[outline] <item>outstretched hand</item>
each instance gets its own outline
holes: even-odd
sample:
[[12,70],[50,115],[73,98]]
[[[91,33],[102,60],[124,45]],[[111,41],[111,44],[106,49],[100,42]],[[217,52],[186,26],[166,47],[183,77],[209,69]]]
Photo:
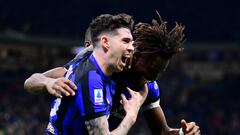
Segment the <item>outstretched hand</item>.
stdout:
[[191,122],[187,123],[183,118],[181,121],[181,127],[184,133],[184,135],[200,135],[200,129],[198,125],[197,126],[195,122]]
[[121,98],[122,98],[121,102],[123,105],[123,107],[127,115],[130,115],[133,119],[133,121],[136,121],[137,116],[140,108],[141,106],[144,102],[147,96],[148,92],[148,90],[147,85],[144,85],[143,89],[139,92],[134,91],[127,87],[127,89],[129,93],[131,96],[131,97],[128,101],[124,94],[121,94]]
[[47,90],[50,94],[55,96],[61,98],[64,96],[62,95],[66,96],[70,96],[70,95],[74,96],[75,94],[75,92],[74,92],[77,88],[77,86],[72,82],[68,79],[66,79],[62,77],[62,78],[53,79],[49,79],[46,83],[46,88]]

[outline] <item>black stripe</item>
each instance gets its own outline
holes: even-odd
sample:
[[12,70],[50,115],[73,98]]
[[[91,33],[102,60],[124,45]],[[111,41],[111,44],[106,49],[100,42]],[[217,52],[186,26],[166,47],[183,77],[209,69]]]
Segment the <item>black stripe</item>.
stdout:
[[[87,60],[86,64],[84,68],[85,70],[84,69],[83,74],[85,71],[85,73],[82,77],[80,81],[81,81],[82,90],[82,94],[84,106],[84,111],[87,112],[95,112],[94,108],[92,107],[93,105],[90,99],[91,98],[89,86],[90,84],[91,86],[91,82],[89,82],[89,72],[94,70],[98,70],[96,68],[91,61]],[[84,116],[87,117],[92,117],[90,116]]]
[[73,101],[73,98],[71,97],[65,97],[61,99],[61,103],[59,107],[59,110],[57,112],[57,120],[54,122],[51,123],[57,128],[60,133],[64,132],[63,131],[62,126],[63,121],[68,110],[68,105],[71,104],[69,103]]
[[90,98],[91,98],[89,86],[89,82],[88,78],[89,80],[89,75],[87,74],[83,76],[82,79],[82,84],[81,82],[82,88],[82,92],[84,107],[84,111],[87,112],[94,112],[94,108],[93,110],[92,105]]
[[[65,97],[61,99],[61,103],[57,112],[56,111],[57,115],[57,120],[54,122],[51,123],[58,129],[58,131],[62,133],[63,132],[62,125],[63,122],[68,111],[68,109],[69,105],[73,103],[75,101],[76,97],[76,96],[72,97]],[[85,63],[87,63],[87,60],[88,56],[86,56],[81,59],[74,59],[70,62],[69,62],[68,66],[72,64],[75,64],[79,66],[73,68],[73,72],[69,77],[69,79],[71,79],[73,75],[74,73],[75,75],[75,80],[73,80],[75,84],[77,84],[79,80],[79,79],[82,75],[84,72],[83,73],[81,69],[85,69],[84,68]],[[76,115],[77,111],[74,112],[76,113],[72,115]],[[73,116],[72,118],[74,118]],[[73,119],[72,120],[73,122]]]

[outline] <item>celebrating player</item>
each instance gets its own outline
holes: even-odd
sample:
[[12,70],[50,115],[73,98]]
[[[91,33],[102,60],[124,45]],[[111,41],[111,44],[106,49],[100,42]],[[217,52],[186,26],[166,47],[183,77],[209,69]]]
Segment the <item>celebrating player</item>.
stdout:
[[[176,23],[176,25],[171,31],[167,31],[167,23],[162,20],[160,24],[155,20],[153,20],[152,24],[144,23],[140,23],[136,25],[133,34],[135,40],[134,44],[135,48],[131,64],[131,68],[127,69],[120,73],[115,74],[113,76],[117,83],[116,87],[117,91],[113,98],[113,105],[109,121],[111,128],[118,126],[124,116],[125,116],[121,108],[121,104],[119,104],[120,96],[119,96],[122,92],[130,99],[129,93],[125,91],[125,87],[127,86],[136,90],[140,90],[144,83],[148,81],[148,90],[149,88],[148,96],[143,106],[144,111],[144,115],[153,134],[172,135],[200,135],[200,130],[198,126],[197,126],[195,122],[191,122],[187,123],[184,119],[180,122],[181,128],[177,129],[170,128],[167,124],[164,114],[159,103],[160,99],[159,95],[160,90],[157,84],[154,80],[165,70],[168,65],[170,59],[175,55],[183,50],[182,45],[184,41],[184,35],[183,33],[184,27]],[[74,90],[72,90],[76,87],[74,84],[70,84],[69,80],[62,78],[58,78],[63,76],[67,71],[63,68],[59,67],[49,71],[42,74],[34,74],[26,81],[26,85],[32,83],[32,87],[27,87],[31,91],[38,86],[39,90],[43,90],[46,85],[47,89],[52,94],[56,96],[63,96],[60,94],[64,94],[68,97],[70,94],[74,95]],[[35,84],[33,84],[35,78],[41,78],[44,80],[52,80],[51,83],[40,83],[40,81],[35,81]],[[87,51],[91,50],[91,46],[84,51]],[[64,67],[67,69],[69,68],[68,64]],[[61,89],[56,88],[55,86],[60,86]],[[67,88],[64,86],[66,85],[70,86]]]

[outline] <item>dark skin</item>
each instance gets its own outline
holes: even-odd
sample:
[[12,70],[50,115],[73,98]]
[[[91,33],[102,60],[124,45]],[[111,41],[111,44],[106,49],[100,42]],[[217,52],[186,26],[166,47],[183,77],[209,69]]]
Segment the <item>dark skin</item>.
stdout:
[[[46,90],[51,94],[58,97],[62,97],[62,95],[68,96],[73,95],[75,95],[76,86],[70,80],[63,78],[63,77],[66,72],[66,70],[62,67],[58,67],[40,74],[40,73],[33,74],[32,76],[25,81],[25,88],[29,91],[34,92],[34,90],[44,91]],[[132,74],[137,76],[137,78],[133,79],[135,84],[142,84],[146,82],[146,80],[151,80],[155,80],[158,74],[152,72],[148,72],[153,70],[154,66],[150,66],[153,65],[161,65],[158,72],[163,72],[166,68],[169,62],[165,60],[161,59],[155,57],[157,61],[151,61],[152,57],[152,56],[147,57],[144,55],[134,54],[138,57],[136,58],[140,61],[133,61],[133,64],[131,68],[127,70],[133,73]],[[153,135],[179,135],[179,129],[176,129],[170,128],[167,124],[165,116],[162,110],[161,106],[159,106],[143,112],[145,118],[150,128]],[[186,122],[185,120],[181,120],[180,124],[182,129],[185,134],[186,135],[200,135],[200,131],[199,126],[197,126],[195,122]],[[147,79],[143,76],[140,76],[144,74],[139,74],[139,72],[140,72],[148,71],[144,73],[146,77],[148,75]],[[149,66],[139,66],[145,63],[144,62],[148,63]],[[149,68],[151,70],[146,70],[145,68]],[[91,50],[92,49],[87,48],[87,50]]]
[[[169,63],[169,60],[165,60],[163,59],[159,56],[152,54],[151,55],[147,54],[139,54],[135,53],[134,56],[135,57],[133,61],[131,69],[126,70],[121,73],[118,73],[124,76],[125,75],[131,83],[137,85],[135,86],[143,85],[148,80],[152,80],[150,81],[156,80],[159,75],[160,74],[165,71]],[[175,129],[171,128],[167,125],[167,122],[163,111],[161,107],[162,106],[159,106],[143,112],[143,114],[153,135],[178,135],[179,133],[179,129]],[[199,126],[197,126],[195,122],[191,122],[187,123],[183,118],[181,121],[181,127],[186,135],[199,135],[200,131]]]

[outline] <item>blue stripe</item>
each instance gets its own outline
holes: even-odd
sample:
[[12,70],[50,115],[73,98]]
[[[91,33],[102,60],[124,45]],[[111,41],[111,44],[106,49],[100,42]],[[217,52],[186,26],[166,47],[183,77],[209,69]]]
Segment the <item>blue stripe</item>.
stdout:
[[105,75],[100,67],[97,62],[93,55],[94,54],[91,54],[89,59],[90,59],[97,68],[100,73],[100,74],[103,78],[105,80],[110,80],[111,78],[111,76],[107,76]]
[[[104,96],[105,96],[104,93],[104,89],[103,85],[104,85],[102,81],[101,76],[99,74],[98,75],[96,71],[90,71],[89,74],[89,78],[88,82],[90,87],[89,86],[90,96],[90,100],[92,104],[95,113],[96,113],[100,112],[105,111],[106,107],[105,109]],[[95,101],[95,97],[94,93],[95,89],[101,89],[102,91],[102,96],[103,102],[101,103],[96,103]]]

